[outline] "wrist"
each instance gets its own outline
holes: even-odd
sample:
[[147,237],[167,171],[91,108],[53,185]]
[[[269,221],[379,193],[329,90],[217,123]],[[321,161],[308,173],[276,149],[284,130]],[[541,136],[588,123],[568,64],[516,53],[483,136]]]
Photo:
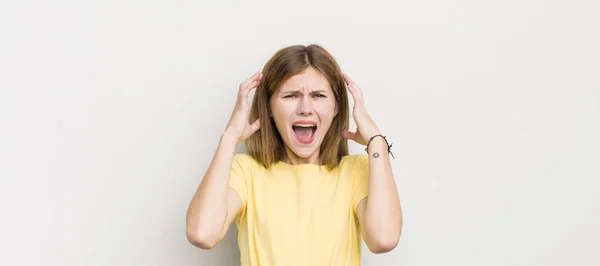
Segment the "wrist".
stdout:
[[365,150],[368,154],[370,149],[371,150],[386,150],[392,157],[393,158],[394,157],[392,153],[391,154],[391,149],[392,145],[388,143],[387,138],[384,136],[380,134],[374,134],[367,142],[367,144]]
[[[377,151],[381,151],[386,150],[386,152],[388,147],[386,143],[386,142],[383,138],[379,137],[374,137],[370,142],[367,140],[368,141],[366,147],[364,148],[368,151],[367,152]],[[376,134],[372,136],[376,136],[379,134]]]
[[239,138],[238,138],[233,134],[226,130],[221,134],[220,141],[223,143],[229,144],[236,145],[239,143]]
[[365,131],[366,134],[367,132],[367,139],[365,140],[369,141],[369,139],[377,135],[382,135],[381,130],[380,132],[379,128],[375,127],[370,130]]

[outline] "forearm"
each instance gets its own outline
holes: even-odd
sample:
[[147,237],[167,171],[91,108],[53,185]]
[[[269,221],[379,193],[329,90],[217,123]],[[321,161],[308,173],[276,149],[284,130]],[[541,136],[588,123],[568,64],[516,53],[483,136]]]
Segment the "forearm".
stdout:
[[365,229],[370,242],[379,245],[387,246],[391,245],[395,246],[399,240],[402,224],[402,215],[399,197],[390,162],[390,157],[385,140],[380,137],[375,137],[368,146],[369,162],[369,195],[366,203],[365,214]]
[[227,216],[227,195],[229,178],[231,166],[237,143],[234,139],[223,134],[216,152],[189,206],[186,218],[186,227],[188,236],[197,240],[195,241],[211,242],[218,241],[218,237],[223,229],[224,224]]

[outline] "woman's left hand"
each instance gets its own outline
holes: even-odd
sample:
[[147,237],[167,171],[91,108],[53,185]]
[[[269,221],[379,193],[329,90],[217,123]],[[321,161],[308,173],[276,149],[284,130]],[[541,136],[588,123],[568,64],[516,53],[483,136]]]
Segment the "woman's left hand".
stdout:
[[368,140],[374,135],[381,134],[379,129],[368,113],[365,106],[361,89],[350,78],[347,74],[343,74],[343,77],[352,96],[354,100],[353,113],[353,117],[355,121],[357,128],[356,132],[347,131],[347,130],[342,133],[342,136],[363,145],[367,145]]

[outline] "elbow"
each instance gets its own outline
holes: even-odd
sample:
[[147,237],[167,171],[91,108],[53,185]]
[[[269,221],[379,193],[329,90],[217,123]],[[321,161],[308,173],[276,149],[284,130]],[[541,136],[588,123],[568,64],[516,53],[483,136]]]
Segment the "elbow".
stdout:
[[389,252],[395,249],[398,245],[400,240],[401,234],[401,229],[394,233],[383,234],[371,240],[367,245],[370,251],[375,254],[380,254]]
[[376,240],[373,244],[368,246],[369,250],[373,253],[376,254],[380,254],[389,252],[395,249],[397,246],[399,242],[399,235],[398,237],[390,236],[386,236]]
[[214,237],[210,233],[205,230],[199,230],[191,228],[187,228],[186,231],[186,236],[188,241],[193,245],[201,249],[205,250],[209,250],[215,247],[217,242]]

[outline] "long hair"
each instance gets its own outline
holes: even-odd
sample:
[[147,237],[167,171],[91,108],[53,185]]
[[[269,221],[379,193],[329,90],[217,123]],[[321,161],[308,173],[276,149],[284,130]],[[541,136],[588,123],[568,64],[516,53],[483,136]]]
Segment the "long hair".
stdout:
[[288,79],[302,72],[311,66],[326,77],[334,95],[338,113],[333,119],[332,123],[319,149],[319,162],[330,170],[337,166],[343,156],[348,155],[348,140],[342,137],[342,132],[349,128],[349,104],[347,90],[340,67],[332,55],[321,46],[314,44],[308,46],[298,45],[286,47],[276,52],[265,65],[262,71],[263,76],[259,85],[256,89],[249,116],[249,122],[260,118],[261,128],[245,141],[247,153],[267,168],[273,164],[282,160],[285,156],[285,145],[272,117],[270,117],[270,98]]

